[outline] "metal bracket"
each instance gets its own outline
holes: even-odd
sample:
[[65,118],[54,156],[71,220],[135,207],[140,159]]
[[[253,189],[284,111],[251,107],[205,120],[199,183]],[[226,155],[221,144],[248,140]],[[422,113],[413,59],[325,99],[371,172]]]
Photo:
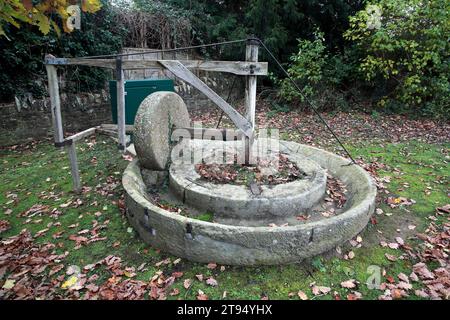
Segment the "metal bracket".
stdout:
[[250,74],[254,74],[255,73],[256,65],[252,64],[249,66],[250,71],[249,69]]
[[260,42],[260,40],[255,36],[251,36],[247,38],[247,44],[250,45],[254,45],[259,46]]
[[74,142],[70,139],[65,139],[67,140],[64,140],[60,142],[56,142],[55,141],[54,146],[59,148],[60,147],[69,146],[67,145],[72,145],[73,143]]
[[116,58],[116,80],[118,81],[122,80],[122,61],[121,57],[117,57],[119,58]]
[[67,58],[45,58],[45,64],[54,65],[64,65],[68,64],[68,62]]

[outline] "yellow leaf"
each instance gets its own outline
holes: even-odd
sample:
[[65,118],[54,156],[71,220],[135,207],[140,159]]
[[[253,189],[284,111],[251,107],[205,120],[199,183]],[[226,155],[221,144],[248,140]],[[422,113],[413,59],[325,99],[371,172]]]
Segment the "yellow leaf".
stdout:
[[133,274],[127,271],[125,271],[124,274],[126,277],[130,277],[128,278],[135,276]]
[[50,29],[50,22],[47,16],[39,12],[38,12],[34,14],[33,13],[34,23],[34,24],[38,26],[40,31],[45,35],[48,34],[48,33]]
[[65,289],[69,287],[72,287],[78,280],[79,279],[75,276],[71,276],[69,279],[62,284],[61,288]]
[[99,10],[100,10],[101,6],[101,4],[99,0],[83,0],[82,3],[82,11],[85,12],[94,13]]
[[9,280],[6,280],[2,288],[5,289],[9,290],[9,289],[13,288],[15,284],[15,280],[7,279]]

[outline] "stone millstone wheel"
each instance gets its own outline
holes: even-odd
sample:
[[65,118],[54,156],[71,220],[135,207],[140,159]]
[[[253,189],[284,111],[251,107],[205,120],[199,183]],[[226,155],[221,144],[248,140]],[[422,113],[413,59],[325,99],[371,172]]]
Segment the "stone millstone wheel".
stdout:
[[190,119],[186,105],[180,96],[173,92],[168,92],[163,91],[153,93],[145,98],[140,105],[135,118],[134,129],[134,143],[137,156],[142,167],[151,170],[165,170],[170,156],[170,137],[172,130],[172,126],[179,127],[188,127],[190,123]]

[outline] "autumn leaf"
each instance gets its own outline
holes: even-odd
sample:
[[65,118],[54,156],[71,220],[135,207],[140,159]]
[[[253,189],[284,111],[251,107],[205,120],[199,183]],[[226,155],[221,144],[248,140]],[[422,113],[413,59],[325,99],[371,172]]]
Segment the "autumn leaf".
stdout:
[[341,287],[349,289],[357,287],[356,286],[356,280],[352,279],[349,280],[341,282]]
[[312,288],[312,292],[314,295],[325,294],[329,293],[331,290],[331,288],[323,286],[318,286],[314,285]]
[[191,286],[192,282],[192,280],[190,279],[185,279],[183,283],[184,288],[187,289]]
[[179,289],[175,288],[168,294],[171,296],[175,296],[179,294],[180,293]]
[[297,294],[301,300],[308,300],[308,296],[302,291],[300,289]]
[[79,279],[75,276],[70,276],[69,279],[64,282],[61,286],[62,290],[63,289],[69,288],[75,285],[78,280]]
[[101,4],[99,0],[82,0],[82,11],[85,12],[94,13],[101,9]]
[[209,263],[207,266],[207,268],[211,270],[216,268],[217,266],[217,264],[215,263]]
[[209,277],[206,281],[206,285],[207,284],[214,287],[218,285],[218,283],[213,277]]
[[198,290],[197,300],[208,300],[208,296],[201,290]]
[[394,262],[397,261],[397,257],[393,255],[386,253],[385,252],[385,257],[390,261]]
[[199,275],[195,275],[195,276],[198,280],[202,282],[203,280],[203,275],[201,274],[197,274]]
[[3,285],[2,288],[8,290],[13,288],[15,284],[15,282],[16,280],[11,279],[7,279]]

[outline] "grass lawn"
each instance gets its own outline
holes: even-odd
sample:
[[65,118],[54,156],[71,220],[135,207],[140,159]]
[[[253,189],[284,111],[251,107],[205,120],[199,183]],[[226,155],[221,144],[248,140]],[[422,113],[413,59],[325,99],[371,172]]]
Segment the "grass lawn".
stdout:
[[[62,268],[50,276],[48,269],[29,276],[43,283],[52,283],[55,288],[54,296],[74,298],[73,293],[60,287],[70,276],[66,274],[69,266],[83,267],[97,262],[110,255],[121,257],[122,268],[129,267],[119,278],[139,280],[147,282],[155,276],[177,274],[175,281],[167,289],[166,299],[196,299],[200,290],[210,299],[299,299],[298,292],[302,291],[311,299],[346,299],[361,294],[363,299],[377,299],[385,290],[368,289],[366,282],[374,267],[381,269],[381,282],[398,281],[397,276],[401,273],[410,275],[415,260],[408,258],[402,249],[383,247],[379,242],[395,243],[398,236],[413,248],[420,242],[414,235],[425,231],[436,208],[448,204],[448,155],[449,143],[432,144],[411,140],[398,143],[359,141],[346,144],[351,152],[369,164],[378,165],[377,173],[379,180],[386,188],[379,191],[378,212],[358,239],[320,257],[294,265],[257,267],[209,266],[178,259],[145,244],[139,239],[121,212],[123,192],[120,181],[122,172],[128,163],[119,153],[113,141],[106,137],[98,136],[77,145],[78,154],[84,193],[77,195],[72,193],[70,170],[66,152],[55,148],[48,140],[24,147],[0,149],[0,219],[9,222],[9,228],[0,234],[2,240],[18,234],[24,229],[30,231],[36,245],[43,245],[48,242],[55,244],[55,254],[68,254],[61,262]],[[86,277],[92,277],[90,282],[97,287],[117,276],[104,264],[86,268]],[[387,197],[403,197],[414,200],[412,205],[401,205],[391,208],[386,202]],[[88,235],[95,226],[101,226],[98,230],[98,241],[77,243],[77,237]],[[413,290],[423,287],[421,282],[414,282],[407,299],[418,299]],[[318,286],[329,287],[331,291],[314,295],[311,287]],[[0,274],[0,289],[11,274],[10,270]],[[341,283],[350,279],[356,280],[354,288],[342,288]],[[84,286],[78,290],[75,296],[82,298],[87,290]],[[217,280],[217,285],[210,285],[204,280],[211,277]],[[203,282],[195,276],[203,275]],[[443,217],[437,223],[445,222]]]

